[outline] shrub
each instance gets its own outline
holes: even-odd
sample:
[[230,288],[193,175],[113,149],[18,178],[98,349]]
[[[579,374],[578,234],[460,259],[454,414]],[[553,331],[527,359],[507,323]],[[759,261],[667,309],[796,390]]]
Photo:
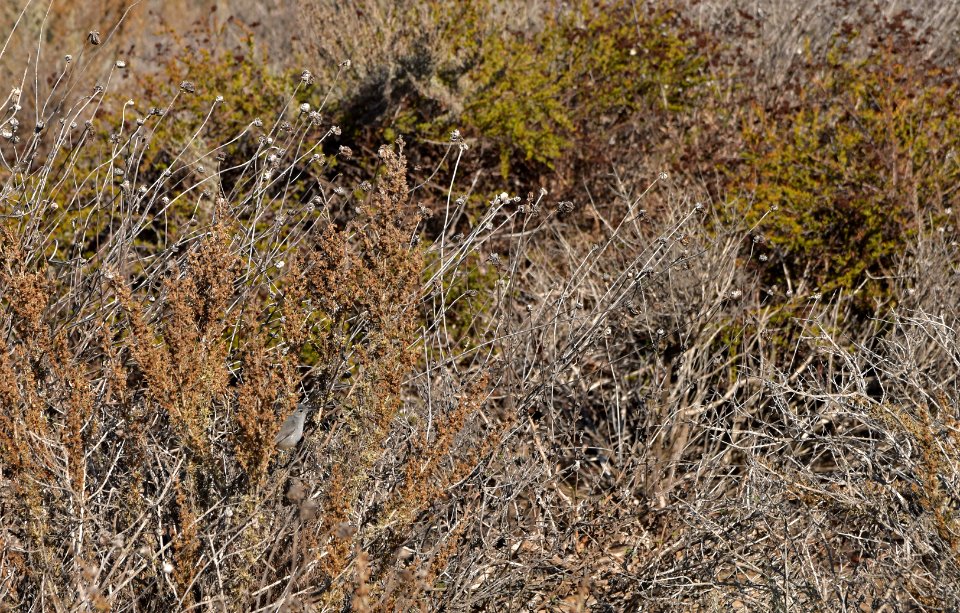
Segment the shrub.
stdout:
[[954,75],[883,48],[863,60],[848,59],[842,45],[834,49],[825,64],[808,66],[809,82],[798,86],[795,99],[788,108],[772,109],[755,108],[751,121],[744,125],[744,161],[730,187],[747,199],[741,209],[749,223],[756,223],[773,256],[765,268],[770,282],[833,291],[860,292],[863,303],[888,297],[893,263],[915,233],[958,202],[951,188],[959,174],[950,152],[958,147],[957,81]]
[[[636,11],[630,2],[578,2],[569,7],[545,6],[519,22],[497,16],[523,12],[520,6],[500,12],[497,2],[456,3],[439,0],[425,8],[402,5],[388,14],[395,25],[389,44],[377,38],[355,40],[351,49],[326,50],[325,54],[352,52],[359,71],[357,87],[347,92],[338,103],[346,130],[357,138],[386,129],[393,133],[417,133],[421,138],[444,139],[455,128],[477,141],[483,151],[490,151],[502,178],[508,175],[532,180],[564,159],[600,157],[611,136],[610,130],[621,122],[636,121],[646,130],[654,131],[662,118],[689,108],[703,79],[704,58],[697,50],[704,42],[694,28],[675,11],[654,9]],[[371,12],[382,15],[385,9],[370,7]],[[363,48],[365,40],[376,49]]]

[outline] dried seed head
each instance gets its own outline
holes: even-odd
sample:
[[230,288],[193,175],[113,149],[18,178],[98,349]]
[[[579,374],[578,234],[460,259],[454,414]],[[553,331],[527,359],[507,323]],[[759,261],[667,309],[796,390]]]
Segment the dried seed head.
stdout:
[[313,79],[312,73],[308,70],[302,70],[300,77],[301,82],[308,84],[312,83]]
[[87,38],[89,43],[95,46],[101,44],[101,39],[99,31],[89,31]]
[[339,154],[342,158],[347,160],[351,159],[353,153],[351,148],[346,146],[339,146]]
[[299,109],[300,113],[303,114],[307,114],[310,112],[311,108],[310,104],[305,102],[300,104]]
[[180,90],[186,93],[191,93],[191,94],[195,93],[196,89],[194,82],[184,80],[179,85]]
[[119,69],[124,69],[127,65],[125,61],[123,60],[118,60],[115,62],[115,66]]

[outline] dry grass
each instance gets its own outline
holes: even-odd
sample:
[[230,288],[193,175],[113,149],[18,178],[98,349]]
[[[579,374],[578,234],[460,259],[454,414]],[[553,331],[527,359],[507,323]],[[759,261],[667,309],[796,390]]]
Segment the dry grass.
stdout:
[[[960,605],[960,383],[958,250],[953,210],[919,224],[887,279],[891,294],[865,317],[854,288],[824,296],[807,284],[773,287],[759,271],[774,251],[755,225],[729,214],[739,193],[720,201],[700,174],[650,174],[659,158],[601,169],[582,183],[603,187],[603,199],[586,189],[569,203],[532,184],[528,193],[475,194],[477,175],[463,171],[475,153],[459,135],[433,146],[434,167],[411,168],[404,139],[353,154],[325,105],[299,110],[305,94],[326,101],[383,75],[346,75],[338,56],[323,78],[289,80],[284,109],[243,125],[226,142],[206,142],[221,101],[214,101],[189,131],[175,119],[197,101],[184,83],[153,113],[132,105],[109,108],[126,81],[106,77],[94,88],[94,63],[57,67],[64,77],[31,87],[25,77],[3,108],[0,165],[0,608],[27,611],[316,611],[951,610]],[[762,35],[743,50],[757,70],[736,77],[770,85],[790,70],[792,45],[806,38],[819,45],[857,6],[831,3],[834,12],[771,2]],[[377,36],[422,8],[368,1],[365,14],[342,15],[358,36],[316,43],[333,58],[363,43],[401,57],[418,42]],[[313,406],[301,443],[287,452],[272,444],[281,423],[302,400]],[[706,30],[721,32],[736,20],[734,3],[707,3],[683,9]],[[930,10],[928,59],[940,61],[949,53],[950,22]],[[336,14],[333,5],[316,4],[313,19]]]

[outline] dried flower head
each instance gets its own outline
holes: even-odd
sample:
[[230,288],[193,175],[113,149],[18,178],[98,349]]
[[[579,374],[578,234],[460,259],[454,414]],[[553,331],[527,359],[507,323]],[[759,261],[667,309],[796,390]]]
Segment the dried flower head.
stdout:
[[95,46],[101,44],[101,37],[99,31],[89,31],[87,38],[90,44]]
[[312,73],[308,70],[304,69],[301,73],[300,78],[301,82],[305,84],[309,84],[313,82],[313,77]]
[[338,151],[340,156],[344,159],[350,160],[353,154],[353,153],[351,148],[346,146],[340,146]]
[[179,86],[180,90],[186,93],[195,93],[196,89],[195,85],[193,82],[185,80],[180,83]]

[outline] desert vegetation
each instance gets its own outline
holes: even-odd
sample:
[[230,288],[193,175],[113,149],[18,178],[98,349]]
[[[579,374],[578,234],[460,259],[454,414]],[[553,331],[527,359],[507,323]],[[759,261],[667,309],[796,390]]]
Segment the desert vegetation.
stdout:
[[[17,6],[0,53],[0,348],[0,611],[951,611],[960,607],[960,327],[958,3],[885,0],[641,2],[305,0],[264,16],[240,0],[207,9],[107,2],[95,7]],[[302,439],[289,450],[275,444],[281,424],[302,402],[310,407]]]

